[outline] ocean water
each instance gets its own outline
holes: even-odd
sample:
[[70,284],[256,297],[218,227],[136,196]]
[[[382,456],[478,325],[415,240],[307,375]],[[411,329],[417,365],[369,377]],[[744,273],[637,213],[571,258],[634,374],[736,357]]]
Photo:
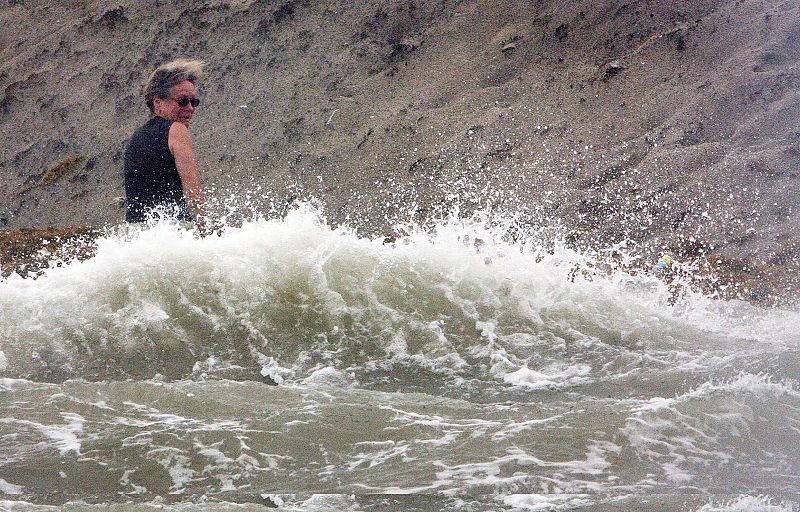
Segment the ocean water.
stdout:
[[688,292],[675,299],[674,290],[654,276],[622,274],[561,246],[508,241],[503,228],[476,219],[443,221],[432,231],[414,230],[392,242],[361,237],[346,228],[330,228],[313,208],[301,207],[281,219],[249,221],[206,239],[168,223],[100,238],[97,257],[52,269],[36,280],[14,276],[0,283],[0,510],[224,511],[253,510],[330,511],[437,510],[485,511],[640,510],[689,511],[795,511],[800,509],[800,312],[789,309],[765,309]]

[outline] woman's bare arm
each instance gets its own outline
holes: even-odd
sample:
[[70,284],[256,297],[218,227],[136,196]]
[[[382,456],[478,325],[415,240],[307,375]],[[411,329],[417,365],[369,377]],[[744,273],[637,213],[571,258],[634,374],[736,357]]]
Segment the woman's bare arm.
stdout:
[[204,195],[202,190],[197,163],[194,154],[188,128],[181,123],[175,122],[170,127],[168,138],[168,145],[175,158],[176,167],[181,179],[183,191],[188,203],[190,211],[199,217],[206,216]]

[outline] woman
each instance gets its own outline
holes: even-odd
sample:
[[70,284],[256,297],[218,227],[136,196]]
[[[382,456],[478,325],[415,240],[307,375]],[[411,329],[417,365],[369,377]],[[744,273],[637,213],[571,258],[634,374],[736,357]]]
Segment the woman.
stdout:
[[197,221],[205,216],[205,202],[188,128],[195,110],[201,102],[197,97],[195,82],[201,78],[204,65],[201,61],[180,59],[161,65],[152,73],[145,90],[145,101],[153,117],[133,134],[126,147],[124,159],[125,186],[127,201],[126,222],[144,222],[154,208],[163,209],[180,220]]

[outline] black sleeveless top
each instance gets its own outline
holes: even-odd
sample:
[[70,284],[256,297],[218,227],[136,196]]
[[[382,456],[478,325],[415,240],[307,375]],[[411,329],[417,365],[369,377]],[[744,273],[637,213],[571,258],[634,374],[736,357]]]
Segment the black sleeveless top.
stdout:
[[126,222],[145,222],[147,211],[157,207],[164,207],[167,213],[175,216],[180,220],[194,220],[193,215],[189,212],[174,158],[168,146],[168,134],[173,121],[156,116],[134,132],[126,147],[124,155],[124,174],[127,203]]

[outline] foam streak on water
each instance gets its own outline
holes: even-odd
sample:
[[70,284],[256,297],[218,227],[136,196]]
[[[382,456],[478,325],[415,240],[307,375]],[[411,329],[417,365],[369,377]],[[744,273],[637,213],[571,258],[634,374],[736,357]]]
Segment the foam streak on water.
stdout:
[[330,229],[311,208],[300,208],[281,220],[260,220],[202,239],[169,223],[101,239],[96,258],[49,271],[37,280],[14,277],[0,283],[0,492],[0,510],[94,509],[102,503],[123,510],[256,510],[276,506],[286,510],[636,510],[794,510],[800,487],[800,314],[796,311],[770,310],[688,294],[672,306],[669,289],[657,279],[613,272],[569,278],[588,259],[556,244],[553,250],[503,240],[504,229],[477,220],[441,222],[434,234],[415,231],[393,243],[362,238],[345,229]]

